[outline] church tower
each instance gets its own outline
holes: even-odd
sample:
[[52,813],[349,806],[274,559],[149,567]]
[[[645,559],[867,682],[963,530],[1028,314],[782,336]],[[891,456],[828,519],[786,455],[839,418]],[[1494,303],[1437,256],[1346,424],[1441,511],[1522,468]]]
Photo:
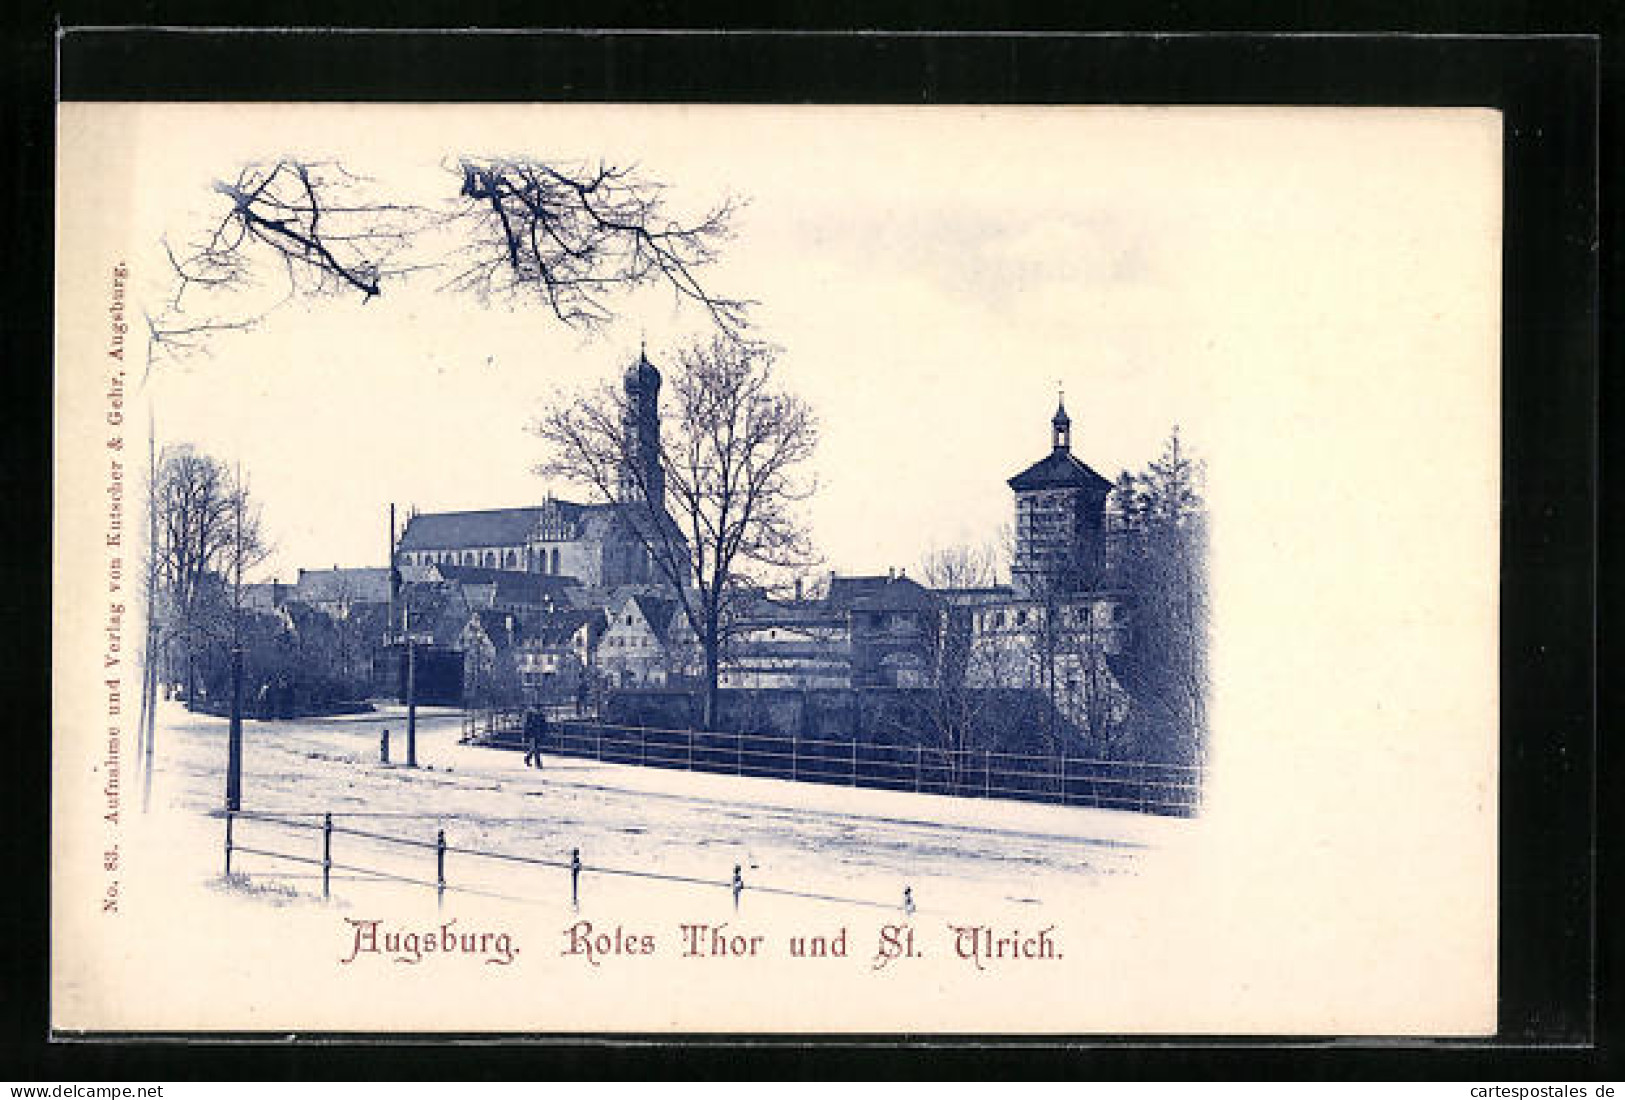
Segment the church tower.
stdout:
[[623,436],[628,445],[619,488],[619,498],[622,503],[639,503],[645,494],[657,511],[663,510],[665,496],[664,475],[660,454],[660,427],[658,405],[661,376],[641,348],[639,357],[625,372],[623,379],[626,401],[623,414]]
[[1072,454],[1072,422],[1061,400],[1051,421],[1052,453],[1008,481],[1016,497],[1016,545],[1012,570],[1014,585],[1023,596],[1035,598],[1086,591],[1099,581],[1102,566],[1103,510],[1112,484]]

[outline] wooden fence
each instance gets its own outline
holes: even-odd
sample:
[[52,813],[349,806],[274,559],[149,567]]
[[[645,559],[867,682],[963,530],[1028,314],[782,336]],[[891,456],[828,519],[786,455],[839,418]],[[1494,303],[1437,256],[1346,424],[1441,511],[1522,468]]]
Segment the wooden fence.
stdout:
[[[478,860],[557,870],[560,901],[567,884],[570,907],[579,910],[585,884],[591,875],[646,880],[731,891],[734,910],[739,911],[744,894],[749,893],[898,911],[911,916],[916,910],[911,886],[905,885],[896,904],[746,882],[740,864],[733,864],[731,875],[707,878],[643,869],[584,863],[580,847],[572,847],[567,861],[466,847],[448,842],[444,828],[436,826],[432,835],[402,836],[359,827],[353,823],[356,818],[387,816],[360,813],[224,810],[213,813],[224,820],[224,875],[242,874],[241,856],[252,856],[282,864],[318,868],[323,898],[331,898],[335,871],[368,880],[434,889],[441,905],[449,892],[544,904],[548,899],[487,890],[448,877],[448,863],[454,870],[460,860]],[[353,857],[335,858],[336,839],[342,856],[346,837],[403,850],[421,857],[423,874],[406,874],[351,861]],[[277,876],[282,872],[257,869],[255,873]]]

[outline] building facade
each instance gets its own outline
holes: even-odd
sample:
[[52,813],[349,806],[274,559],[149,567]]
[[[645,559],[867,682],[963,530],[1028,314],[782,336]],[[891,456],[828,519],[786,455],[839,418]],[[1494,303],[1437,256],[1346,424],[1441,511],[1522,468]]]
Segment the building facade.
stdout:
[[627,593],[607,608],[607,625],[598,642],[597,669],[609,685],[623,688],[684,686],[695,674],[698,655],[694,636],[685,613],[676,600],[640,593]]

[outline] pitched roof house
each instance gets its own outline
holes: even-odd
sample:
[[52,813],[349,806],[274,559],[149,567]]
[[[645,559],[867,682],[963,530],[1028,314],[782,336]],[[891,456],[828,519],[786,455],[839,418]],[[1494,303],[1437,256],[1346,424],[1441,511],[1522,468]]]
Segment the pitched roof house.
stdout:
[[676,600],[634,592],[621,597],[609,606],[607,627],[598,645],[598,668],[617,686],[666,686],[674,684],[687,674],[692,664],[692,632],[688,629],[687,618]]

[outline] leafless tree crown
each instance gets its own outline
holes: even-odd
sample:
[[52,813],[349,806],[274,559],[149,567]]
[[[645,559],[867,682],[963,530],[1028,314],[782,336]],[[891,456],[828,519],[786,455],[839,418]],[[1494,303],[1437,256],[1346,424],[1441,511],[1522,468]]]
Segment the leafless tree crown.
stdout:
[[275,272],[281,283],[282,301],[304,294],[358,294],[365,301],[382,294],[383,279],[406,272],[397,261],[422,225],[421,210],[379,200],[370,180],[355,176],[336,163],[284,160],[244,166],[231,180],[215,180],[212,190],[224,203],[201,234],[177,248],[166,240],[164,244],[174,275],[173,292],[160,313],[148,319],[154,345],[169,351],[194,349],[214,330],[250,328],[272,306],[243,303],[233,310],[218,312],[224,294],[241,298],[245,292],[270,290],[269,274]]
[[259,511],[239,478],[217,460],[185,445],[166,448],[159,465],[154,505],[157,510],[156,580],[159,616],[165,641],[180,642],[189,660],[208,639],[228,635],[241,598],[240,577],[269,557],[270,547],[262,532]]
[[761,583],[752,566],[773,572],[805,569],[817,561],[797,508],[815,488],[801,470],[816,448],[819,427],[808,404],[777,386],[771,352],[720,337],[682,352],[665,382],[658,456],[665,494],[652,488],[647,468],[629,459],[643,445],[625,393],[607,386],[550,410],[533,428],[549,449],[538,474],[587,487],[602,501],[616,500],[629,476],[633,484],[637,534],[673,591],[705,655],[708,723],[715,714],[717,663],[736,605]]
[[705,309],[721,330],[736,334],[745,324],[746,302],[713,295],[700,281],[698,271],[718,259],[718,246],[727,238],[735,204],[728,200],[694,221],[674,221],[665,210],[662,185],[639,179],[629,167],[561,165],[525,160],[464,160],[458,164],[461,181],[459,217],[469,228],[466,262],[451,284],[481,292],[537,294],[560,320],[571,326],[593,328],[613,320],[612,293],[659,282]]
[[211,188],[221,203],[198,234],[178,245],[163,241],[173,273],[173,290],[161,308],[148,316],[153,358],[206,349],[211,333],[252,328],[269,312],[290,299],[314,295],[356,295],[363,303],[381,295],[390,279],[426,269],[448,274],[444,285],[481,295],[536,296],[566,325],[592,330],[613,320],[617,293],[659,283],[703,309],[721,332],[742,339],[749,302],[714,294],[700,279],[701,270],[717,259],[737,206],[729,199],[692,221],[676,219],[666,210],[663,187],[622,166],[551,163],[525,159],[460,159],[453,168],[459,189],[441,216],[422,206],[390,202],[375,181],[353,174],[337,163],[284,159],[246,166]]

